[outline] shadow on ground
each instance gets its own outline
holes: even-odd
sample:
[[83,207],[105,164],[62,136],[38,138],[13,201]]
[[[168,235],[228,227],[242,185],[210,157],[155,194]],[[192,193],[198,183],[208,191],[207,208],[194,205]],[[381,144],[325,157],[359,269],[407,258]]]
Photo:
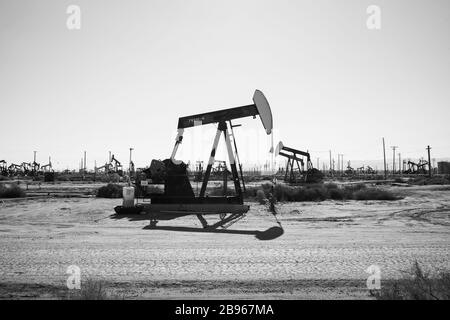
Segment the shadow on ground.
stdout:
[[253,235],[259,240],[273,240],[281,236],[285,232],[282,228],[278,226],[270,228],[264,231],[252,230],[236,230],[224,229],[204,228],[186,227],[164,226],[150,226],[150,225],[143,228],[143,229],[148,230],[160,230],[182,232],[210,233],[234,234],[247,235]]
[[[280,223],[277,221],[279,226],[275,226],[263,231],[255,230],[236,230],[221,228],[225,223],[233,220],[233,216],[206,228],[201,228],[182,226],[156,226],[149,225],[143,228],[146,230],[159,230],[181,232],[208,233],[236,234],[245,235],[254,235],[259,240],[273,240],[283,235],[284,231]],[[127,215],[123,214],[115,214],[110,216],[110,218],[118,220],[122,219],[126,219],[129,221],[135,221],[150,220],[148,215],[131,214]],[[190,215],[188,214],[175,214],[165,213],[155,215],[156,220],[172,220],[180,217]]]

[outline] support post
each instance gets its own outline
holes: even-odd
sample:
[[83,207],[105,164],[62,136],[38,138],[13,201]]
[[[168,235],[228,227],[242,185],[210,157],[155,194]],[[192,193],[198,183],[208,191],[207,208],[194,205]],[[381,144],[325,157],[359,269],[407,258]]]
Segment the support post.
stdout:
[[383,148],[384,164],[384,175],[386,181],[387,178],[387,169],[386,160],[385,145],[385,140],[383,136],[382,140],[383,144]]

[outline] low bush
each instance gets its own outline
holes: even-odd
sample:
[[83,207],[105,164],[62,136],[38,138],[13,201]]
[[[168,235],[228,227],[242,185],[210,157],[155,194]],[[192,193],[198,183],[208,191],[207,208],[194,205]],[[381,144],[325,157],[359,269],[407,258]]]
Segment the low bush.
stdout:
[[353,198],[356,200],[396,200],[400,199],[400,197],[387,190],[384,190],[376,188],[366,188],[368,189],[360,190],[354,193]]
[[272,187],[272,186],[269,182],[258,187],[247,188],[246,193],[246,198],[255,200],[259,202],[263,197],[263,193],[265,199],[269,199],[273,187],[273,195],[276,201],[298,202],[307,201],[321,201],[329,199],[336,200],[396,200],[401,199],[390,191],[376,188],[368,188],[363,184],[354,184],[341,187],[333,183],[321,184],[315,184],[299,186],[291,186],[282,184],[278,184]]
[[413,266],[411,271],[407,277],[387,282],[386,284],[382,284],[381,290],[373,295],[380,300],[450,300],[450,272],[446,271],[442,271],[436,274],[432,275],[424,272],[418,262],[416,261]]
[[26,195],[25,191],[18,186],[18,185],[14,183],[12,184],[0,184],[0,198],[14,198],[25,197]]
[[56,181],[62,181],[60,182],[70,181],[70,179],[68,175],[66,175],[60,174],[62,175],[59,175],[56,177]]
[[259,203],[262,204],[266,204],[267,198],[266,200],[266,196],[263,190],[259,189],[261,190],[257,190],[256,194],[256,198]]
[[114,184],[110,183],[110,184],[100,187],[97,191],[97,197],[102,198],[122,198],[123,194],[123,187],[117,184]]
[[419,176],[409,180],[408,183],[414,185],[446,185],[450,184],[450,175],[435,175],[431,177],[425,176]]
[[90,279],[90,278],[81,282],[81,286],[80,290],[71,290],[66,297],[66,299],[73,300],[102,300],[115,299],[115,297],[111,296],[107,291],[102,281],[98,280]]

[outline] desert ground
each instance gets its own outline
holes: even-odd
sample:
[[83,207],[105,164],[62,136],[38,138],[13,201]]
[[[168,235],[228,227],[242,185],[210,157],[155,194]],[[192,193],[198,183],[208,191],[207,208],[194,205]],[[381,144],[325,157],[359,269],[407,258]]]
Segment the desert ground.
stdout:
[[[226,229],[204,230],[195,216],[171,217],[162,218],[155,228],[149,228],[149,220],[145,215],[131,216],[115,216],[113,208],[121,203],[122,199],[100,199],[88,195],[87,188],[95,189],[97,185],[80,185],[63,184],[37,188],[35,198],[0,201],[0,299],[54,299],[67,298],[71,293],[66,286],[68,266],[75,265],[81,269],[81,286],[88,279],[102,282],[111,296],[128,299],[175,299],[180,298],[197,299],[373,299],[366,285],[368,267],[372,265],[380,266],[382,282],[402,277],[416,259],[426,269],[440,270],[450,268],[450,186],[394,186],[388,187],[404,196],[403,200],[389,201],[337,201],[277,203],[277,217],[270,213],[265,205],[250,201],[251,208],[245,217]],[[46,193],[64,193],[78,193],[77,197],[45,197]],[[218,216],[207,216],[208,223],[218,221]]]

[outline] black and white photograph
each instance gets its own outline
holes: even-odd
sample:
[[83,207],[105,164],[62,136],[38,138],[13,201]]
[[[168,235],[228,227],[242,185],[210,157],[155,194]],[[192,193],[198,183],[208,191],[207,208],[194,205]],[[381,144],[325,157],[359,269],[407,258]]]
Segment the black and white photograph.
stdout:
[[215,315],[269,318],[281,313],[274,300],[450,300],[450,2],[446,0],[257,0],[20,0],[0,0],[0,300],[174,300],[166,316],[207,318]]

